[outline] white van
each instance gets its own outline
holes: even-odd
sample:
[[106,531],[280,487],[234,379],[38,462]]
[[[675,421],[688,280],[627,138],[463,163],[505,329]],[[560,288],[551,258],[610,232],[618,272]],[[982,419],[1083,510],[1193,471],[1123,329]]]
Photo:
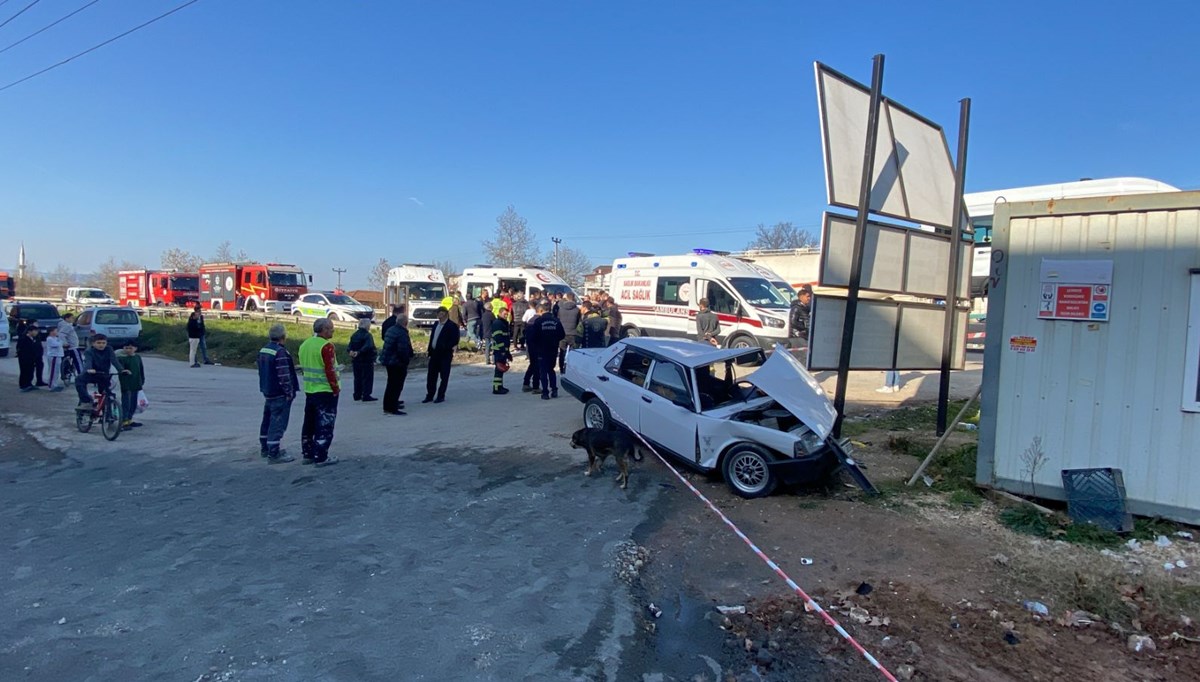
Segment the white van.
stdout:
[[85,305],[112,305],[118,302],[104,291],[100,289],[88,287],[71,287],[66,290],[65,299],[66,303]]
[[141,320],[136,310],[129,307],[115,306],[88,307],[77,315],[74,326],[80,342],[80,347],[85,348],[90,344],[90,339],[94,334],[103,333],[109,340],[109,345],[116,349],[121,349],[126,342],[138,343],[142,330]]
[[448,288],[442,271],[432,265],[416,264],[405,264],[388,270],[384,294],[384,300],[388,316],[392,305],[406,304],[410,323],[419,326],[432,326],[436,321],[436,311],[448,294]]
[[561,278],[544,268],[537,266],[528,266],[513,268],[499,268],[488,265],[478,265],[464,271],[459,282],[460,292],[465,299],[469,295],[478,299],[483,290],[487,290],[493,296],[504,289],[524,292],[529,300],[540,293],[553,294],[564,294],[573,292],[570,286]]
[[719,340],[727,347],[745,347],[758,346],[769,349],[778,343],[788,344],[789,303],[778,289],[751,264],[720,252],[697,249],[690,254],[666,256],[638,256],[616,259],[613,264],[611,293],[619,306],[622,318],[623,335],[695,338],[699,298],[707,298],[712,311],[717,314],[721,325]]

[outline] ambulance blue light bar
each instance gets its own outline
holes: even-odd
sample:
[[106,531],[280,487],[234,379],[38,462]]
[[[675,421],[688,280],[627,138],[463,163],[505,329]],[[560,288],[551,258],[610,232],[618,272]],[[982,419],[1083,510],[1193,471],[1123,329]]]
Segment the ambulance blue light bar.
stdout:
[[726,251],[706,249],[702,248],[695,248],[691,251],[697,255],[714,255],[727,256],[730,252]]

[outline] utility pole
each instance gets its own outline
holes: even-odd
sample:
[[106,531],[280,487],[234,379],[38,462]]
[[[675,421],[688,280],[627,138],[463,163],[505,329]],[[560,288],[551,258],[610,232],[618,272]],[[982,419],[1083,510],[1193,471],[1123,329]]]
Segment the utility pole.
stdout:
[[554,274],[561,276],[559,268],[559,245],[561,244],[562,240],[556,237],[552,237],[551,239],[555,246],[554,265]]
[[348,271],[343,268],[331,268],[333,272],[337,273],[338,280],[337,281],[337,288],[339,291],[342,289],[341,282],[341,275]]

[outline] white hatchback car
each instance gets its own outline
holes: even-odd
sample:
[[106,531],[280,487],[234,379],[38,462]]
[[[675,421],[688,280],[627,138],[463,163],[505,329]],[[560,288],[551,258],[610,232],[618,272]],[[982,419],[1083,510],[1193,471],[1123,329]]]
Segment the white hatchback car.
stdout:
[[292,305],[292,312],[297,317],[327,318],[332,320],[355,321],[362,319],[374,319],[374,309],[345,294],[333,292],[310,292],[299,297]]
[[82,348],[86,348],[90,343],[91,337],[99,332],[108,338],[110,347],[120,349],[127,342],[131,341],[137,344],[142,330],[142,325],[136,309],[122,306],[102,306],[83,309],[76,317],[74,326]]
[[628,338],[606,348],[570,350],[562,387],[584,403],[584,424],[593,428],[613,428],[615,423],[634,431],[659,450],[703,472],[719,472],[736,495],[751,498],[769,495],[779,483],[819,483],[842,468],[869,494],[876,491],[847,452],[847,446],[830,436],[837,413],[817,382],[786,349],[778,346],[768,359],[761,348],[719,348],[684,340],[649,338]]

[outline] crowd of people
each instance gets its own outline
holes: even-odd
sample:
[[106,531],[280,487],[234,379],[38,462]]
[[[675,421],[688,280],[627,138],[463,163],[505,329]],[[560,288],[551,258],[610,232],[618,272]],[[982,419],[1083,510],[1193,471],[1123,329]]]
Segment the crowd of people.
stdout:
[[112,375],[117,375],[120,391],[122,428],[126,430],[143,426],[133,418],[137,412],[139,396],[145,387],[145,370],[135,342],[129,340],[118,350],[110,347],[107,336],[99,333],[92,335],[86,348],[81,346],[75,326],[75,314],[67,311],[54,325],[47,327],[43,338],[42,329],[35,320],[14,319],[8,321],[17,338],[18,382],[19,390],[26,393],[45,388],[52,392],[65,391],[64,370],[66,363],[73,365],[75,386],[79,399],[78,410],[91,410],[94,402],[88,387],[96,386],[97,390],[110,385]]

